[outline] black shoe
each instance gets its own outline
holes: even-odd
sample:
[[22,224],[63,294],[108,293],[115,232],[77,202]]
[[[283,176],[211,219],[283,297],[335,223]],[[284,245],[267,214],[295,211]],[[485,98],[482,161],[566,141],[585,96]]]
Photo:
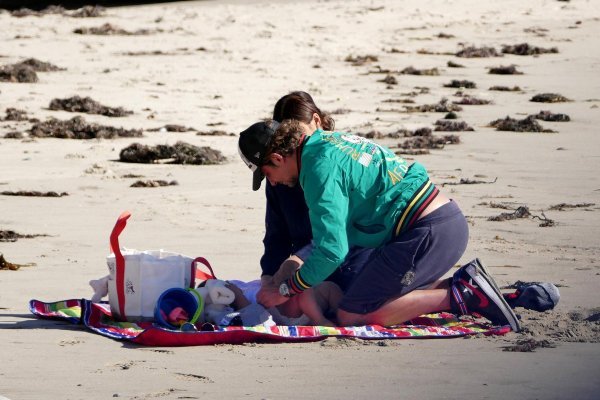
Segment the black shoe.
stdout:
[[496,284],[485,268],[479,260],[475,259],[461,268],[454,274],[451,289],[451,303],[452,311],[460,315],[468,314],[475,312],[490,320],[493,324],[502,325],[510,324],[512,330],[516,332],[520,331],[520,324],[516,316],[503,297]]

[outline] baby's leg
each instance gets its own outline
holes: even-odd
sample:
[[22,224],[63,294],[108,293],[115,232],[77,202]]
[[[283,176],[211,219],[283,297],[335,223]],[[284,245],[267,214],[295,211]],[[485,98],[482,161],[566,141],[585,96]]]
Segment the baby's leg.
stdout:
[[319,305],[320,308],[324,313],[331,312],[335,313],[341,300],[343,296],[343,293],[340,287],[336,284],[329,281],[325,281],[312,288],[314,292],[315,299]]
[[299,297],[298,302],[301,309],[311,320],[315,325],[328,326],[335,326],[335,324],[324,316],[329,311],[335,312],[343,294],[339,286],[332,282],[323,282],[320,284],[307,290],[298,296]]

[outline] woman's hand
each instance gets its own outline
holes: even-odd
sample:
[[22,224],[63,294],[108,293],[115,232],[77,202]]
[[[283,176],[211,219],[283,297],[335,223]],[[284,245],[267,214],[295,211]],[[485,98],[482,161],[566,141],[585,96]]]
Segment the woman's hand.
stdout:
[[278,285],[282,282],[292,277],[296,271],[303,265],[303,261],[298,256],[292,255],[282,263],[276,273],[273,277],[273,281]]
[[261,288],[257,294],[257,302],[262,305],[266,308],[274,307],[287,302],[290,298],[280,295],[279,290],[279,286],[272,282],[266,282],[262,281]]

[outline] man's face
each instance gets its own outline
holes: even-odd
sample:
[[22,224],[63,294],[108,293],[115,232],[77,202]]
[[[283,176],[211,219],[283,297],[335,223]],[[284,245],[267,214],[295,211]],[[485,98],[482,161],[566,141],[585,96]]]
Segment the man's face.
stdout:
[[284,157],[278,154],[272,154],[269,158],[269,162],[261,167],[261,170],[263,174],[272,186],[280,184],[292,187],[296,186],[298,179],[298,172],[295,154]]

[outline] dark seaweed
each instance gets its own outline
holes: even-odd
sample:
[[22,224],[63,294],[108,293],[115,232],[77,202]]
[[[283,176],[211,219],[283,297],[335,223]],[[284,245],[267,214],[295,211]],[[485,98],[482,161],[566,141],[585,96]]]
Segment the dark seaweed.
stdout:
[[547,49],[535,46],[530,45],[527,43],[523,43],[515,45],[502,45],[502,53],[506,54],[510,54],[523,56],[530,55],[536,55],[548,53],[558,53],[558,49],[555,47]]
[[439,71],[437,68],[425,69],[417,69],[411,66],[409,66],[400,71],[401,74],[416,75],[435,76],[439,75]]
[[78,116],[68,120],[60,120],[53,118],[34,124],[29,132],[32,137],[44,138],[51,137],[67,139],[93,139],[97,138],[110,139],[118,137],[139,137],[143,136],[141,130],[137,129],[130,130],[101,125],[93,123],[87,123],[84,118]]
[[489,90],[494,91],[513,91],[517,92],[518,91],[522,91],[522,89],[521,88],[517,86],[513,86],[512,88],[505,86],[500,86],[496,85],[491,87],[490,86]]
[[549,111],[541,111],[537,114],[533,115],[534,118],[545,121],[552,122],[566,122],[570,121],[570,117],[568,115],[559,113],[553,113]]
[[179,183],[175,180],[168,182],[164,180],[147,180],[145,181],[139,180],[129,186],[132,187],[142,187],[146,188],[151,187],[157,187],[172,186],[179,185]]
[[559,94],[555,93],[542,93],[544,94],[540,94],[533,96],[530,100],[530,101],[535,102],[552,103],[563,102],[570,102],[571,100]]
[[462,111],[462,107],[448,102],[448,99],[442,98],[438,103],[434,104],[430,104],[415,106],[404,106],[407,112],[453,112],[451,111],[457,112]]
[[71,112],[79,112],[102,115],[110,117],[121,117],[133,114],[133,111],[127,110],[122,107],[109,107],[103,105],[89,97],[74,96],[69,98],[61,99],[56,98],[51,101],[49,105],[49,110],[59,110]]
[[496,48],[490,47],[478,47],[470,46],[462,49],[455,54],[457,57],[468,58],[480,58],[495,57],[499,57],[503,55],[497,52]]
[[444,120],[437,120],[435,123],[436,126],[434,130],[437,131],[473,131],[475,130],[464,121]]
[[490,126],[495,128],[499,131],[531,132],[538,132],[553,133],[554,131],[547,129],[543,128],[532,115],[526,118],[521,120],[514,119],[507,116],[506,118],[502,119],[498,119],[490,122]]
[[171,164],[187,164],[200,165],[221,164],[227,160],[220,151],[207,147],[199,147],[183,142],[178,142],[173,145],[164,145],[150,146],[134,143],[127,147],[121,150],[119,158],[121,162],[140,163],[154,163],[160,160],[167,160]]
[[68,192],[63,192],[59,193],[54,191],[45,192],[35,191],[4,191],[0,193],[0,195],[11,196],[37,197],[59,197],[68,196]]
[[476,88],[476,84],[474,82],[466,80],[452,80],[450,83],[442,85],[445,87],[454,88]]
[[517,70],[516,66],[515,65],[512,65],[508,66],[490,67],[488,72],[489,74],[510,75],[522,75],[523,73]]

